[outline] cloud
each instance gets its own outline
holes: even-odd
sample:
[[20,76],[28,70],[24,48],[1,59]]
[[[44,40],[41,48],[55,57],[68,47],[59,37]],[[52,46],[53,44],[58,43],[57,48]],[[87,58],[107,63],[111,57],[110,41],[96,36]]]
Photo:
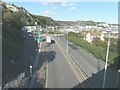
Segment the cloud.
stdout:
[[68,6],[76,6],[76,3],[69,3]]
[[65,2],[69,0],[61,0],[63,1],[59,0],[44,0],[42,1],[49,2]]
[[58,9],[58,7],[53,7],[53,9]]
[[77,7],[71,7],[70,10],[73,10]]
[[48,3],[52,3],[57,5],[64,6],[64,7],[67,6],[68,0],[61,0],[63,1],[59,0],[44,0],[45,6],[47,2]]
[[67,4],[65,3],[60,4],[65,7]]
[[43,2],[43,5],[48,5],[48,3],[47,2]]
[[56,15],[56,13],[52,11],[48,10],[42,13],[42,14],[47,16],[51,16]]
[[63,1],[58,1],[60,2],[51,2],[54,4],[58,6],[63,6],[63,7],[67,6],[67,2]]
[[50,14],[51,12],[52,11],[48,10],[44,12],[42,13],[44,14]]

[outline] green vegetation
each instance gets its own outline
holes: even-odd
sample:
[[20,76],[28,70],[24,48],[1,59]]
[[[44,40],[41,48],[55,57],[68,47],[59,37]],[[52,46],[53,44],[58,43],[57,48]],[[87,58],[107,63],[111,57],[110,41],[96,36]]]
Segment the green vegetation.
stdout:
[[[99,39],[94,40],[94,44],[91,44],[79,37],[78,37],[77,33],[70,32],[68,35],[68,40],[72,42],[72,43],[85,49],[94,55],[96,58],[101,59],[105,61],[106,53],[106,46],[107,48],[106,43],[107,42],[103,43],[98,40]],[[118,56],[117,51],[113,52],[114,51],[110,50],[109,55],[109,59],[108,63],[111,64],[113,64],[116,57]]]
[[4,68],[3,72],[2,73],[3,82],[5,80],[9,80],[10,78],[14,78],[17,74],[22,68],[21,69],[22,65],[18,62],[20,62],[18,58],[21,52],[22,47],[22,43],[24,39],[22,33],[21,28],[22,30],[22,26],[31,25],[35,25],[35,22],[42,27],[46,27],[46,25],[48,26],[53,25],[57,25],[57,23],[51,18],[50,17],[38,16],[31,14],[24,9],[25,8],[19,7],[21,8],[17,7],[21,11],[17,12],[12,12],[11,10],[7,9],[6,4],[7,3],[3,3],[2,6],[3,6],[2,13],[2,19],[3,23],[2,28],[2,56],[3,54],[2,61],[2,68]]
[[89,25],[94,26],[101,23],[105,23],[104,22],[100,22],[88,21],[55,21],[59,24],[57,25],[64,25],[62,26],[71,25],[80,25],[84,26]]
[[3,36],[2,39],[2,56],[3,54],[2,60],[3,58],[2,63],[3,63],[2,65],[4,69],[2,73],[3,79],[7,78],[8,74],[10,77],[11,73],[15,73],[14,70],[18,70],[19,66],[19,64],[14,61],[15,63],[12,62],[12,59],[16,60],[17,56],[20,54],[21,46],[22,41],[23,41],[21,29],[22,28],[21,23],[19,19],[19,18],[16,17],[14,13],[13,14],[10,10],[6,9],[3,9],[3,15],[5,16],[3,16],[2,35]]
[[101,39],[97,37],[93,39],[93,44],[97,46],[100,46],[104,48],[107,48],[107,42],[104,42],[100,40]]
[[58,25],[51,17],[47,17],[43,16],[33,15],[34,19],[38,24],[39,25],[43,28],[46,28],[46,26],[54,26]]
[[51,31],[47,32],[50,34],[54,34],[56,32]]

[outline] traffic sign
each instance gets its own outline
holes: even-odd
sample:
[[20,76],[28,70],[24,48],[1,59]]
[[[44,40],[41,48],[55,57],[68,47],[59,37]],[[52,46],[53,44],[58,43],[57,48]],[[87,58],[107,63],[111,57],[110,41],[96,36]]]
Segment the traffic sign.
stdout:
[[42,42],[42,38],[38,38],[37,40],[38,42]]
[[43,34],[40,32],[38,32],[38,35],[41,36]]

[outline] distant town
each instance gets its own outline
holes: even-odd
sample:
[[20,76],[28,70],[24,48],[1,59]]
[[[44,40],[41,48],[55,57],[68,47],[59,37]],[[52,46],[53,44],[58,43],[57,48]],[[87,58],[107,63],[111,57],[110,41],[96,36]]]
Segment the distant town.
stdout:
[[102,23],[104,24],[98,24],[95,26],[90,26],[92,25],[86,26],[88,25],[84,26],[80,25],[82,26],[78,25],[70,26],[46,26],[46,28],[41,28],[41,26],[24,26],[23,29],[28,29],[28,32],[31,32],[37,29],[41,29],[41,32],[43,30],[47,30],[45,29],[49,30],[46,32],[54,32],[57,28],[57,31],[63,34],[69,33],[70,32],[79,33],[84,32],[85,39],[84,37],[84,39],[91,43],[92,43],[93,38],[95,37],[99,37],[100,39],[100,40],[104,41],[104,37],[105,37],[109,36],[107,35],[108,31],[107,33],[108,30],[111,31],[111,38],[118,38],[118,32],[119,34],[118,29],[118,25],[110,25],[106,23]]

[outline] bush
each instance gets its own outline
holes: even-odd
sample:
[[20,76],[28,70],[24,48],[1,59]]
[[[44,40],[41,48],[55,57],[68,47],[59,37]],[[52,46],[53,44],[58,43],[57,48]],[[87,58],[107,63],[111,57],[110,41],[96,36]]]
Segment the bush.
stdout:
[[[81,47],[85,49],[94,55],[96,58],[101,59],[105,61],[106,53],[106,44],[104,48],[104,43],[103,42],[99,42],[99,44],[97,45],[91,44],[84,40],[80,38],[76,37],[76,35],[75,34],[70,32],[68,36],[69,36],[68,39],[70,41],[74,44]],[[110,51],[109,52],[109,59],[108,63],[111,64],[115,63],[114,62],[115,57],[117,57],[117,53]],[[98,43],[96,42],[95,42],[96,44]]]
[[100,46],[104,48],[107,48],[107,42],[104,42],[100,40],[100,39],[96,37],[97,38],[94,38],[92,43],[97,46]]

